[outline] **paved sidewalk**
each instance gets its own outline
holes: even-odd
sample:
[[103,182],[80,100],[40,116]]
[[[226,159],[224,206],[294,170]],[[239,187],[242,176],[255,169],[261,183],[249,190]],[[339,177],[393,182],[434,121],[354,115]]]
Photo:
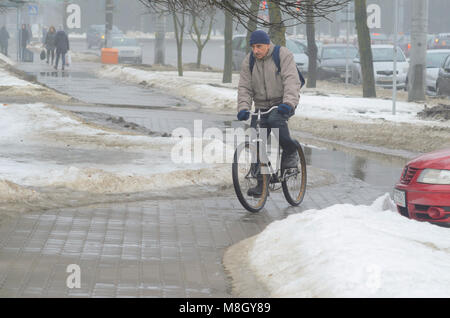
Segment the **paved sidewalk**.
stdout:
[[[368,204],[382,194],[362,182],[348,178],[334,185],[308,190],[303,204],[296,208],[289,207],[280,192],[271,194],[264,211],[258,214],[247,213],[231,191],[224,196],[201,199],[149,201],[132,203],[95,205],[87,207],[52,210],[22,215],[9,221],[0,228],[0,297],[231,297],[228,279],[223,269],[222,258],[225,249],[241,240],[259,233],[270,222],[312,208],[320,209],[337,203]],[[68,289],[66,282],[69,275],[66,271],[69,264],[78,264],[81,270],[81,288]]]

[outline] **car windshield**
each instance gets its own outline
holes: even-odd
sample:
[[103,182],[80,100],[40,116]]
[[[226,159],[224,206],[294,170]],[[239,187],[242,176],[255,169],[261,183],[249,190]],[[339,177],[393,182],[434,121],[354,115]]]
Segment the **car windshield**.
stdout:
[[127,46],[138,46],[138,43],[136,39],[132,38],[116,38],[118,39],[113,39],[112,45],[114,46],[112,47]]
[[[394,52],[393,48],[373,48],[372,51],[373,58],[373,62],[389,62],[394,60]],[[397,52],[397,60],[398,62],[402,62],[406,61],[404,56],[402,52],[399,50]]]
[[445,59],[449,54],[450,56],[450,52],[442,52],[440,53],[428,53],[426,58],[427,64],[427,68],[440,68],[442,65]]
[[286,47],[294,54],[300,54],[304,52],[300,50],[300,49],[295,42],[288,40],[286,40]]
[[[344,45],[344,47],[330,47],[328,48],[324,47],[322,53],[322,58],[323,60],[330,59],[345,59],[347,56],[347,49]],[[349,59],[352,59],[356,57],[357,53],[357,49],[354,47],[349,47],[348,50],[348,55]]]

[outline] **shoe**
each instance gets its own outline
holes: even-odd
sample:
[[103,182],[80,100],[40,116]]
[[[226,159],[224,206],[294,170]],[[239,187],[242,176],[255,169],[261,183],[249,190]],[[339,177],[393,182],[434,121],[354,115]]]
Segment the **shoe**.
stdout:
[[294,152],[285,156],[284,157],[281,164],[282,169],[297,168],[299,159],[298,157],[298,153],[299,152],[295,151]]
[[248,188],[247,194],[248,196],[252,196],[256,198],[260,198],[262,194],[263,187],[263,183],[262,182],[258,182],[258,184],[256,186],[249,189]]

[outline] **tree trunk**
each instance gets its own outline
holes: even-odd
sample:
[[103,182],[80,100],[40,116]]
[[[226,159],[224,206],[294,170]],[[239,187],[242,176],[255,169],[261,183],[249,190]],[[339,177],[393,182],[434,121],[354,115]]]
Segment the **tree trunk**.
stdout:
[[178,76],[183,76],[183,72],[182,53],[183,36],[184,28],[184,13],[182,13],[182,21],[178,21],[177,13],[173,9],[172,13],[174,25],[175,35],[177,47],[177,62]]
[[155,38],[155,49],[154,64],[159,64],[164,65],[165,63],[165,18],[163,14],[158,14],[156,29]]
[[417,101],[421,101],[425,100],[426,67],[427,34],[428,24],[428,0],[412,0],[411,40],[410,68],[408,74],[408,102]]
[[232,83],[232,71],[233,67],[232,54],[232,47],[233,25],[232,14],[225,10],[225,28],[224,32],[225,56],[224,64],[223,79],[223,83]]
[[363,93],[363,97],[376,97],[375,83],[373,65],[373,60],[371,46],[371,42],[369,30],[367,24],[367,11],[366,0],[355,0],[355,20],[357,31],[358,42],[359,48],[360,62],[362,77]]
[[269,16],[271,24],[269,31],[269,35],[272,42],[276,45],[285,46],[286,42],[285,34],[286,28],[282,20],[281,11],[279,5],[273,1],[269,1]]
[[214,15],[209,16],[210,21],[209,21],[207,38],[206,38],[204,42],[202,42],[201,37],[204,24],[205,20],[204,22],[203,20],[200,28],[198,28],[197,21],[197,16],[196,14],[192,14],[192,28],[193,28],[196,35],[196,40],[192,35],[192,31],[191,34],[191,39],[193,40],[197,47],[197,61],[196,65],[197,69],[200,69],[202,56],[202,52],[207,42],[209,41],[212,29],[213,22],[214,18]]
[[308,74],[306,87],[311,88],[316,88],[317,74],[317,47],[315,39],[315,22],[313,8],[314,0],[308,0],[308,8],[306,29],[308,48]]
[[[250,45],[249,45],[251,33],[256,30],[257,30],[257,25],[256,20],[255,20],[249,19],[247,25],[247,38],[246,36],[247,43],[247,48],[246,50],[248,54],[251,50]],[[250,9],[252,14],[255,18],[256,19],[257,16],[259,11],[260,0],[251,0],[251,5]]]

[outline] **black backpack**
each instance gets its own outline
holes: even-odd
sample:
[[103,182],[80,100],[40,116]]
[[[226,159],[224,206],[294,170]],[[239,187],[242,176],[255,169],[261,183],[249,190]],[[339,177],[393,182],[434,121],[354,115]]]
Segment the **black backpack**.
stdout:
[[[280,54],[280,46],[276,45],[278,46],[275,46],[272,54],[272,58],[278,69],[277,73],[280,73],[281,69]],[[250,73],[252,73],[255,62],[255,58],[252,52],[250,55],[249,65],[250,69]],[[296,67],[299,77],[301,84],[301,88],[305,85],[305,80],[302,74],[298,68],[299,67]]]

